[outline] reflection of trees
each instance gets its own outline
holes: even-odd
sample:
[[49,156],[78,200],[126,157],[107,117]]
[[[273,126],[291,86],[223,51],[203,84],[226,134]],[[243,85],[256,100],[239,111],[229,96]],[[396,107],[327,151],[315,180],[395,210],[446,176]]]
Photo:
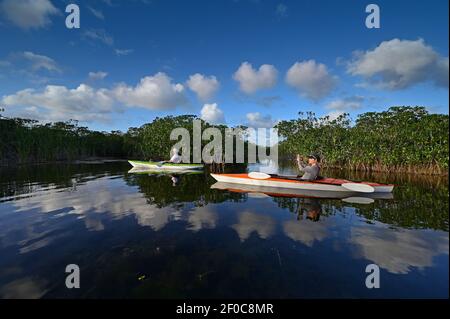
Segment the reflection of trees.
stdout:
[[[449,197],[448,181],[446,177],[429,176],[412,174],[398,174],[372,173],[356,171],[327,169],[321,173],[325,176],[331,176],[337,178],[345,178],[353,180],[365,180],[376,181],[382,183],[392,183],[396,185],[394,189],[394,200],[375,200],[374,204],[364,205],[352,205],[355,209],[357,214],[361,215],[370,220],[375,220],[384,223],[400,227],[405,227],[426,229],[428,228],[448,231],[449,227],[448,223]],[[322,207],[322,214],[326,216],[338,212],[343,213],[343,208],[350,205],[338,200],[320,200]],[[292,212],[296,213],[297,199],[281,198],[273,199],[281,207],[288,209]],[[286,162],[282,162],[279,166],[285,169],[292,167],[292,163]]]
[[[355,213],[369,220],[375,220],[387,224],[400,227],[427,229],[435,229],[448,231],[448,214],[449,208],[448,203],[449,195],[448,185],[442,185],[436,188],[429,188],[414,184],[399,186],[394,191],[394,199],[390,200],[376,200],[371,204],[362,205],[346,203],[340,200],[324,199],[318,199],[322,208],[321,215],[328,216],[338,213],[345,214],[344,209],[350,205],[355,208]],[[282,208],[287,209],[294,214],[298,214],[299,206],[300,208],[304,199],[294,198],[274,198],[273,200]]]
[[33,187],[38,184],[42,187],[53,185],[59,188],[69,188],[76,187],[76,185],[101,176],[110,175],[115,175],[120,174],[129,166],[128,163],[107,163],[99,165],[83,164],[75,164],[60,163],[56,164],[32,165],[26,165],[14,167],[0,168],[0,197],[14,196],[33,192]]
[[174,187],[169,175],[125,175],[124,178],[127,184],[131,186],[138,186],[140,191],[144,194],[150,203],[160,207],[164,207],[170,205],[178,205],[182,206],[186,203],[192,203],[196,206],[202,206],[211,203],[218,203],[226,201],[240,201],[244,200],[244,194],[225,192],[218,190],[211,189],[212,178],[204,174],[186,175],[180,175],[178,184]]

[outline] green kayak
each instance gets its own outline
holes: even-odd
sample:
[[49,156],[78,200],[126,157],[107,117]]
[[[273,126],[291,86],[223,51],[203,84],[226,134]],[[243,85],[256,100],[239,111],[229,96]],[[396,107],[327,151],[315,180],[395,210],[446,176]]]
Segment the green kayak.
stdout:
[[170,163],[157,162],[149,161],[141,161],[129,160],[128,162],[134,167],[151,169],[158,170],[171,170],[175,171],[184,170],[194,170],[203,169],[203,164],[199,164],[181,163],[180,164]]

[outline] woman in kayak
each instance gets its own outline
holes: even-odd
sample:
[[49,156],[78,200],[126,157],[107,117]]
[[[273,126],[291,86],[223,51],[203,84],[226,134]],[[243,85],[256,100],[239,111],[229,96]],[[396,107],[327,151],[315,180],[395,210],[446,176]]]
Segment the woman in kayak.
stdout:
[[158,166],[161,166],[167,163],[171,163],[178,164],[182,162],[182,158],[179,154],[179,152],[177,148],[173,148],[172,151],[173,154],[169,161],[162,161],[158,162]]
[[311,181],[315,180],[319,178],[320,168],[319,164],[318,163],[319,159],[318,156],[312,154],[308,156],[308,164],[305,164],[302,157],[298,154],[297,153],[297,158],[296,158],[299,170],[303,172],[305,172],[304,173],[301,178],[303,180]]
[[172,151],[173,155],[172,156],[168,162],[170,163],[174,163],[177,164],[181,163],[182,159],[182,158],[179,154],[179,150],[177,148],[173,148]]

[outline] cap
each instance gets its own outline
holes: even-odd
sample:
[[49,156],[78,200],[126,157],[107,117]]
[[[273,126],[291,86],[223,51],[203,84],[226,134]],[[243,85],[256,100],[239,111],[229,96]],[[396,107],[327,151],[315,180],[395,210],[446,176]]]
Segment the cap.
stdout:
[[310,154],[309,156],[308,154],[308,158],[311,158],[316,160],[317,161],[321,160],[320,159],[320,157],[319,156],[314,154]]

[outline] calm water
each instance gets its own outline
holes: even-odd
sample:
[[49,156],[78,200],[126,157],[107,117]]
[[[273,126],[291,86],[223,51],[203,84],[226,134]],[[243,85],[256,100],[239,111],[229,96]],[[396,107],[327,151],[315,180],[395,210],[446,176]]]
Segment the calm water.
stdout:
[[[397,185],[393,199],[377,199],[371,204],[357,204],[338,199],[285,198],[242,193],[210,188],[214,181],[206,174],[183,175],[175,185],[170,175],[129,174],[127,163],[104,164],[61,165],[42,165],[0,170],[0,296],[4,298],[87,298],[110,297],[145,298],[202,297],[333,298],[448,297],[449,271],[448,184],[446,179],[386,175],[356,176],[343,172],[326,172],[327,176],[340,177],[366,178],[382,182],[391,182]],[[76,263],[81,268],[81,288],[68,290],[65,286],[65,266]],[[365,267],[373,263],[380,267],[381,289],[367,289],[365,285]],[[292,173],[292,168],[284,167],[278,171]]]

